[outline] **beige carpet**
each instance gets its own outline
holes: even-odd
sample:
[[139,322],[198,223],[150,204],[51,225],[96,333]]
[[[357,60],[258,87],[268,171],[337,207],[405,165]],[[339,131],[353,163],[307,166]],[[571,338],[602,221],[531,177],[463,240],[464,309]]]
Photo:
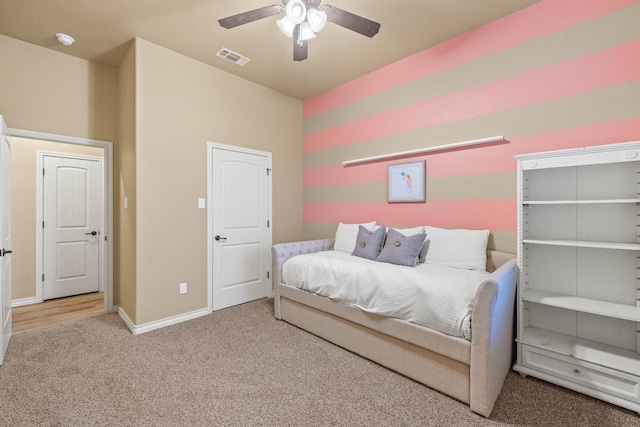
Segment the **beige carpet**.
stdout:
[[523,378],[513,372],[509,375],[491,418],[487,419],[470,412],[468,406],[335,346],[290,325],[273,319],[272,300],[262,300],[214,313],[194,320],[137,336],[131,334],[117,315],[111,314],[13,334],[5,362],[0,368],[0,425],[13,426],[379,426],[469,426],[524,425],[603,426],[640,425],[640,418],[637,414],[532,378]]

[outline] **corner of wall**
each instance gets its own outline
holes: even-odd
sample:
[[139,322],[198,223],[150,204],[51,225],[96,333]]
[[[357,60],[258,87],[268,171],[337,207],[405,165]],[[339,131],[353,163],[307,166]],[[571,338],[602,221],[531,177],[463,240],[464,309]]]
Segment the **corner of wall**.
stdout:
[[136,281],[136,153],[136,94],[137,90],[136,77],[136,42],[130,44],[128,51],[120,66],[118,75],[119,85],[119,114],[118,141],[115,145],[114,162],[114,230],[115,234],[114,267],[114,304],[127,313],[129,319],[135,323],[137,314]]

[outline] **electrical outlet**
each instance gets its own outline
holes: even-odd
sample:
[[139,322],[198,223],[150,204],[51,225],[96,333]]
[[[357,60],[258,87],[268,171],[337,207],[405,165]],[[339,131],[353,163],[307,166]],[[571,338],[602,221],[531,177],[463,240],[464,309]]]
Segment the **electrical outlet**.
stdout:
[[182,294],[186,294],[187,292],[187,283],[180,283],[179,288],[179,293]]

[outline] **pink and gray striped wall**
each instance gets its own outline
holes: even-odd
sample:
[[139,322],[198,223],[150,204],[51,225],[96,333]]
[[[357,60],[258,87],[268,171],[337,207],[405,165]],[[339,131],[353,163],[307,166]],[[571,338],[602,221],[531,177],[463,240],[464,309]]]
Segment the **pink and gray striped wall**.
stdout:
[[[378,70],[304,102],[304,212],[304,234],[306,239],[332,237],[339,222],[364,222],[374,220],[381,224],[399,226],[430,225],[451,228],[489,228],[492,233],[490,248],[516,253],[516,154],[640,140],[640,0],[544,0],[527,8]],[[426,159],[427,203],[387,203],[387,164]],[[342,161],[483,138],[504,134],[507,142],[344,167]]]

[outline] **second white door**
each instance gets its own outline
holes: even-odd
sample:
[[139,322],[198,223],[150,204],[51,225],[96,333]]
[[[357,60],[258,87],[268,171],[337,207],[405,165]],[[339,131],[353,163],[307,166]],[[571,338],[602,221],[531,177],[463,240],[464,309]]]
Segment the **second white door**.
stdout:
[[212,199],[210,205],[213,221],[213,294],[212,309],[217,310],[261,298],[268,297],[270,292],[269,274],[271,237],[269,220],[270,214],[270,158],[268,153],[250,152],[232,149],[213,148],[211,152],[212,176]]
[[99,291],[100,285],[100,261],[102,170],[101,162],[96,160],[49,156],[44,156],[43,195],[43,300]]

